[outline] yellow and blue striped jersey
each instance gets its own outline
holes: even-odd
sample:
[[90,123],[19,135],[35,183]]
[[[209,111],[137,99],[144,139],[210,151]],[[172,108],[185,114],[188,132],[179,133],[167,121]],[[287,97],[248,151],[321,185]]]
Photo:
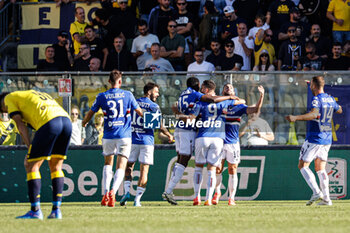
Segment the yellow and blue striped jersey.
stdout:
[[16,145],[16,138],[18,131],[16,124],[14,120],[10,119],[9,121],[1,121],[0,119],[0,145]]
[[37,130],[52,119],[60,116],[69,117],[68,113],[52,98],[49,94],[33,90],[29,90],[25,91],[16,91],[9,94],[5,98],[5,104],[8,108],[8,112],[10,117],[11,117],[17,113],[20,113],[24,122],[31,125],[35,130]]

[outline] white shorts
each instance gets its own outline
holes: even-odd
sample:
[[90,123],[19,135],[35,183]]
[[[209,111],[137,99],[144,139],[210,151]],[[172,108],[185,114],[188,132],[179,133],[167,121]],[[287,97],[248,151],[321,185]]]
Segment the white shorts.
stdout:
[[181,155],[187,155],[191,156],[193,154],[196,136],[197,132],[192,130],[190,130],[178,129],[178,139],[177,141],[175,137],[175,142],[178,141],[178,142],[176,150]]
[[176,152],[179,152],[180,142],[179,130],[180,130],[179,128],[175,128],[174,135],[175,144]]
[[195,163],[198,164],[204,164],[208,163],[214,166],[220,166],[221,162],[221,155],[223,147],[223,139],[215,137],[200,137],[195,140]]
[[140,163],[144,164],[153,165],[154,157],[154,146],[152,145],[148,145],[132,144],[130,156],[128,160],[128,162],[134,163],[135,162],[138,160]]
[[322,145],[318,144],[310,143],[307,141],[305,141],[301,149],[300,154],[299,160],[301,160],[305,162],[311,162],[317,158],[319,158],[323,161],[327,161],[328,155],[331,145]]
[[103,154],[104,156],[115,155],[121,155],[127,158],[129,158],[131,149],[131,142],[132,144],[131,138],[123,138],[119,139],[102,139]]
[[238,141],[237,143],[233,144],[224,144],[221,158],[224,159],[225,159],[231,164],[239,164],[240,162],[240,145]]

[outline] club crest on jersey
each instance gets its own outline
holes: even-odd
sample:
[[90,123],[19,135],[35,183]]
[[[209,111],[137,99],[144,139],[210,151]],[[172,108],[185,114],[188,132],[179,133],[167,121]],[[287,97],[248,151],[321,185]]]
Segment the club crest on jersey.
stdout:
[[161,113],[158,111],[154,113],[150,112],[145,112],[143,113],[144,125],[143,125],[145,129],[159,129],[161,125]]

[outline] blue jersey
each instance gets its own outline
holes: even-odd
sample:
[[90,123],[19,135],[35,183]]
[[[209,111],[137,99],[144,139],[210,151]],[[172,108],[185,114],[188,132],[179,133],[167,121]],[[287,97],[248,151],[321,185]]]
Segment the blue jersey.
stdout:
[[318,117],[315,119],[310,121],[310,123],[307,134],[306,140],[311,143],[319,144],[324,145],[330,145],[332,142],[332,121],[333,113],[337,111],[340,107],[336,102],[333,97],[325,93],[322,93],[312,98],[311,108],[315,108],[318,109],[319,113]]
[[[153,145],[154,145],[154,130],[152,129],[144,129],[143,124],[143,118],[139,116],[136,112],[137,111],[133,111],[132,128],[132,144]],[[142,98],[137,99],[137,101],[143,112],[149,112],[153,113],[158,112],[160,113],[160,109],[158,105],[146,97],[142,97]]]
[[136,100],[131,92],[116,88],[113,88],[105,92],[98,94],[94,103],[91,108],[92,111],[97,112],[101,108],[103,112],[104,116],[104,133],[103,138],[108,139],[131,138],[131,110],[139,108],[139,106]]
[[[201,93],[196,91],[189,87],[184,91],[181,94],[178,100],[178,109],[182,114],[187,115],[191,114],[195,105],[201,98],[204,94]],[[181,122],[177,124],[177,128],[180,128],[190,130],[195,130],[195,128],[188,126],[184,125],[186,124],[180,124],[184,122]]]
[[194,115],[200,116],[201,119],[196,122],[196,125],[198,129],[198,133],[197,137],[216,137],[220,138],[225,139],[225,123],[224,114],[230,106],[234,106],[235,100],[228,100],[218,103],[208,103],[200,101],[196,105],[194,111]]
[[238,142],[239,142],[239,129],[241,122],[241,116],[247,113],[247,105],[241,104],[239,105],[233,106],[229,106],[225,112],[225,128],[226,136],[224,142],[224,144],[234,144]]

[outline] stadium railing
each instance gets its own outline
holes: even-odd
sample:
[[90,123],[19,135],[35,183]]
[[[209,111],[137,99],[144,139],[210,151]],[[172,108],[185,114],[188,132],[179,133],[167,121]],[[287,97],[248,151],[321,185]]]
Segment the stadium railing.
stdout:
[[[256,103],[259,97],[257,86],[262,84],[265,88],[265,94],[264,103],[261,112],[261,117],[267,121],[275,135],[275,140],[270,144],[280,145],[284,145],[288,144],[293,145],[301,144],[305,138],[306,132],[306,122],[298,122],[293,125],[286,121],[284,117],[290,114],[301,114],[307,112],[307,103],[308,93],[307,82],[314,76],[321,75],[325,77],[326,84],[332,87],[345,87],[344,91],[338,91],[336,97],[338,101],[345,103],[350,102],[350,89],[346,90],[350,83],[350,71],[318,72],[312,72],[213,72],[209,73],[197,72],[191,73],[183,72],[163,73],[141,72],[123,72],[123,83],[122,88],[130,91],[134,94],[136,98],[143,96],[143,87],[148,82],[156,82],[160,87],[160,95],[157,102],[161,108],[165,122],[168,123],[174,119],[171,109],[171,105],[177,100],[181,92],[186,89],[186,79],[191,76],[195,76],[204,79],[210,78],[217,84],[216,93],[221,94],[224,83],[229,83],[233,84],[237,95],[247,101],[247,105],[251,105]],[[81,111],[83,117],[88,110],[95,98],[96,94],[104,91],[109,88],[108,79],[109,72],[100,72],[96,73],[86,72],[27,72],[5,73],[0,73],[0,92],[8,92],[22,90],[33,89],[49,93],[69,112],[72,105],[77,105]],[[72,97],[61,97],[59,91],[59,79],[67,79],[72,81]],[[341,127],[335,125],[333,130],[346,130],[341,133],[342,137],[350,138],[346,133],[347,126]],[[344,111],[343,120],[347,118],[347,111]],[[157,139],[156,143],[161,144],[163,141]],[[242,143],[244,146],[245,142],[243,137]],[[342,123],[347,124],[346,120]]]

